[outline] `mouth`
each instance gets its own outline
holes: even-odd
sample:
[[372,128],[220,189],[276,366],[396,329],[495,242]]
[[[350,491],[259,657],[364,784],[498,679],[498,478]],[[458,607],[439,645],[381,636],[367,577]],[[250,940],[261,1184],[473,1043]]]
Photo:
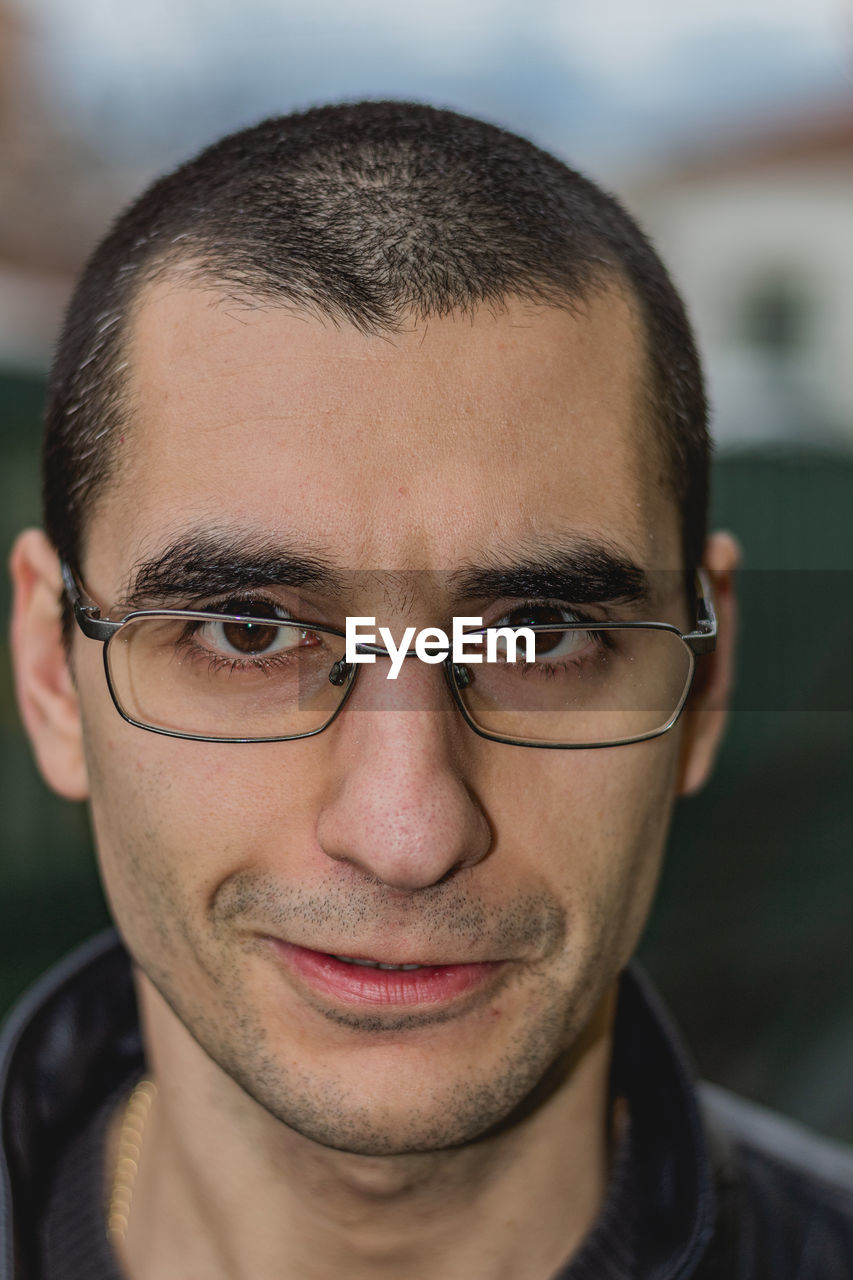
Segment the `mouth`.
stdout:
[[505,967],[502,961],[439,964],[408,961],[400,962],[322,952],[271,938],[272,948],[291,974],[314,991],[343,1004],[363,1006],[432,1006],[447,1003],[483,986]]

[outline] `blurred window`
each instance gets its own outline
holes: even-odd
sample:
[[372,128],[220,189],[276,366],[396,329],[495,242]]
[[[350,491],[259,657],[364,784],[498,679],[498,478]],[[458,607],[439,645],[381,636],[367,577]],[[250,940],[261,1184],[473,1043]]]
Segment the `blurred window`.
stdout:
[[763,274],[752,281],[738,303],[737,329],[741,337],[749,346],[770,356],[789,357],[800,354],[806,345],[808,332],[811,326],[812,300],[802,279],[783,267]]

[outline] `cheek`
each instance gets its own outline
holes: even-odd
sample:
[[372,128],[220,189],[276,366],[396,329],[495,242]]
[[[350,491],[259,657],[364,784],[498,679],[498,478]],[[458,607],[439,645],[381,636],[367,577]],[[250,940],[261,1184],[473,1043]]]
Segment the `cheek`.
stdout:
[[105,891],[118,927],[136,954],[150,952],[153,946],[173,952],[187,900],[191,898],[209,852],[206,827],[200,819],[198,786],[186,787],[180,771],[166,769],[149,748],[141,731],[135,731],[141,741],[128,739],[123,726],[113,733],[102,735],[87,733],[87,762],[91,784],[91,811],[96,845]]
[[123,723],[111,708],[111,718],[96,717],[86,725],[87,761],[91,783],[91,813],[105,890],[120,931],[138,958],[159,953],[174,956],[189,945],[193,950],[209,927],[207,907],[220,884],[235,872],[250,868],[292,873],[314,843],[316,773],[293,744],[203,744],[153,735]]
[[500,799],[490,813],[505,866],[515,865],[528,878],[545,885],[551,895],[565,906],[571,922],[569,937],[583,952],[612,952],[623,965],[632,952],[644,924],[658,877],[674,802],[678,757],[678,726],[672,733],[645,743],[599,751],[529,753],[532,760],[501,761],[501,776],[493,781],[492,795]]

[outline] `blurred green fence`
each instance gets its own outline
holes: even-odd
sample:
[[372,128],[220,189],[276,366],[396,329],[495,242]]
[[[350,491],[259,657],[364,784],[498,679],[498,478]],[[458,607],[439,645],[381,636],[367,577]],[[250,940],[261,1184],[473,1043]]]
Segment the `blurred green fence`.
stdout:
[[[790,452],[723,457],[716,464],[714,522],[737,531],[745,550],[742,590],[742,644],[734,715],[717,775],[703,794],[679,806],[667,869],[642,953],[686,1032],[703,1073],[833,1133],[853,1139],[853,857],[853,668],[853,454]],[[4,644],[0,662],[0,798],[3,838],[0,853],[0,1010],[54,959],[105,921],[84,811],[50,795],[38,778],[16,722]],[[0,546],[7,548],[16,529],[37,519],[37,446],[42,387],[38,380],[0,377]],[[3,581],[0,598],[5,613],[9,590]]]

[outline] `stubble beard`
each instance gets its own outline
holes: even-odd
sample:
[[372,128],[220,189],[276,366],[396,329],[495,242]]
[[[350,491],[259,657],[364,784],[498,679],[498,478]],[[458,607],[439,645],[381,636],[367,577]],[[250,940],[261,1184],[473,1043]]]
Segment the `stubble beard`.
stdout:
[[[490,997],[497,1000],[505,989],[517,1023],[499,1048],[470,1060],[448,1070],[447,1045],[452,1047],[453,1021],[460,1020],[460,1037],[472,1037],[464,1021],[478,1015],[477,1007],[391,1014],[328,1007],[320,1013],[335,1032],[335,1061],[346,1061],[337,1030],[352,1034],[361,1063],[392,1041],[408,1050],[398,1089],[388,1087],[386,1070],[381,1099],[364,1071],[339,1074],[296,1061],[282,1020],[262,1015],[257,982],[259,955],[269,948],[254,935],[238,935],[237,926],[260,915],[272,930],[286,930],[293,920],[335,919],[335,936],[358,935],[358,918],[374,915],[379,905],[369,893],[360,901],[285,891],[273,882],[247,872],[221,888],[211,909],[212,931],[194,948],[218,1001],[214,1018],[201,1003],[183,997],[173,976],[181,967],[146,966],[146,974],[205,1055],[272,1118],[323,1147],[364,1156],[386,1156],[440,1151],[468,1144],[506,1127],[535,1108],[570,1076],[584,1032],[619,965],[603,963],[594,948],[574,947],[564,910],[545,895],[531,897],[503,912],[490,911],[438,886],[417,908],[430,916],[432,931],[460,942],[460,933],[474,955],[483,955],[483,930],[494,948],[527,946],[535,960],[509,968]],[[410,1051],[415,1037],[424,1049],[421,1069]],[[512,987],[522,983],[524,999]]]

